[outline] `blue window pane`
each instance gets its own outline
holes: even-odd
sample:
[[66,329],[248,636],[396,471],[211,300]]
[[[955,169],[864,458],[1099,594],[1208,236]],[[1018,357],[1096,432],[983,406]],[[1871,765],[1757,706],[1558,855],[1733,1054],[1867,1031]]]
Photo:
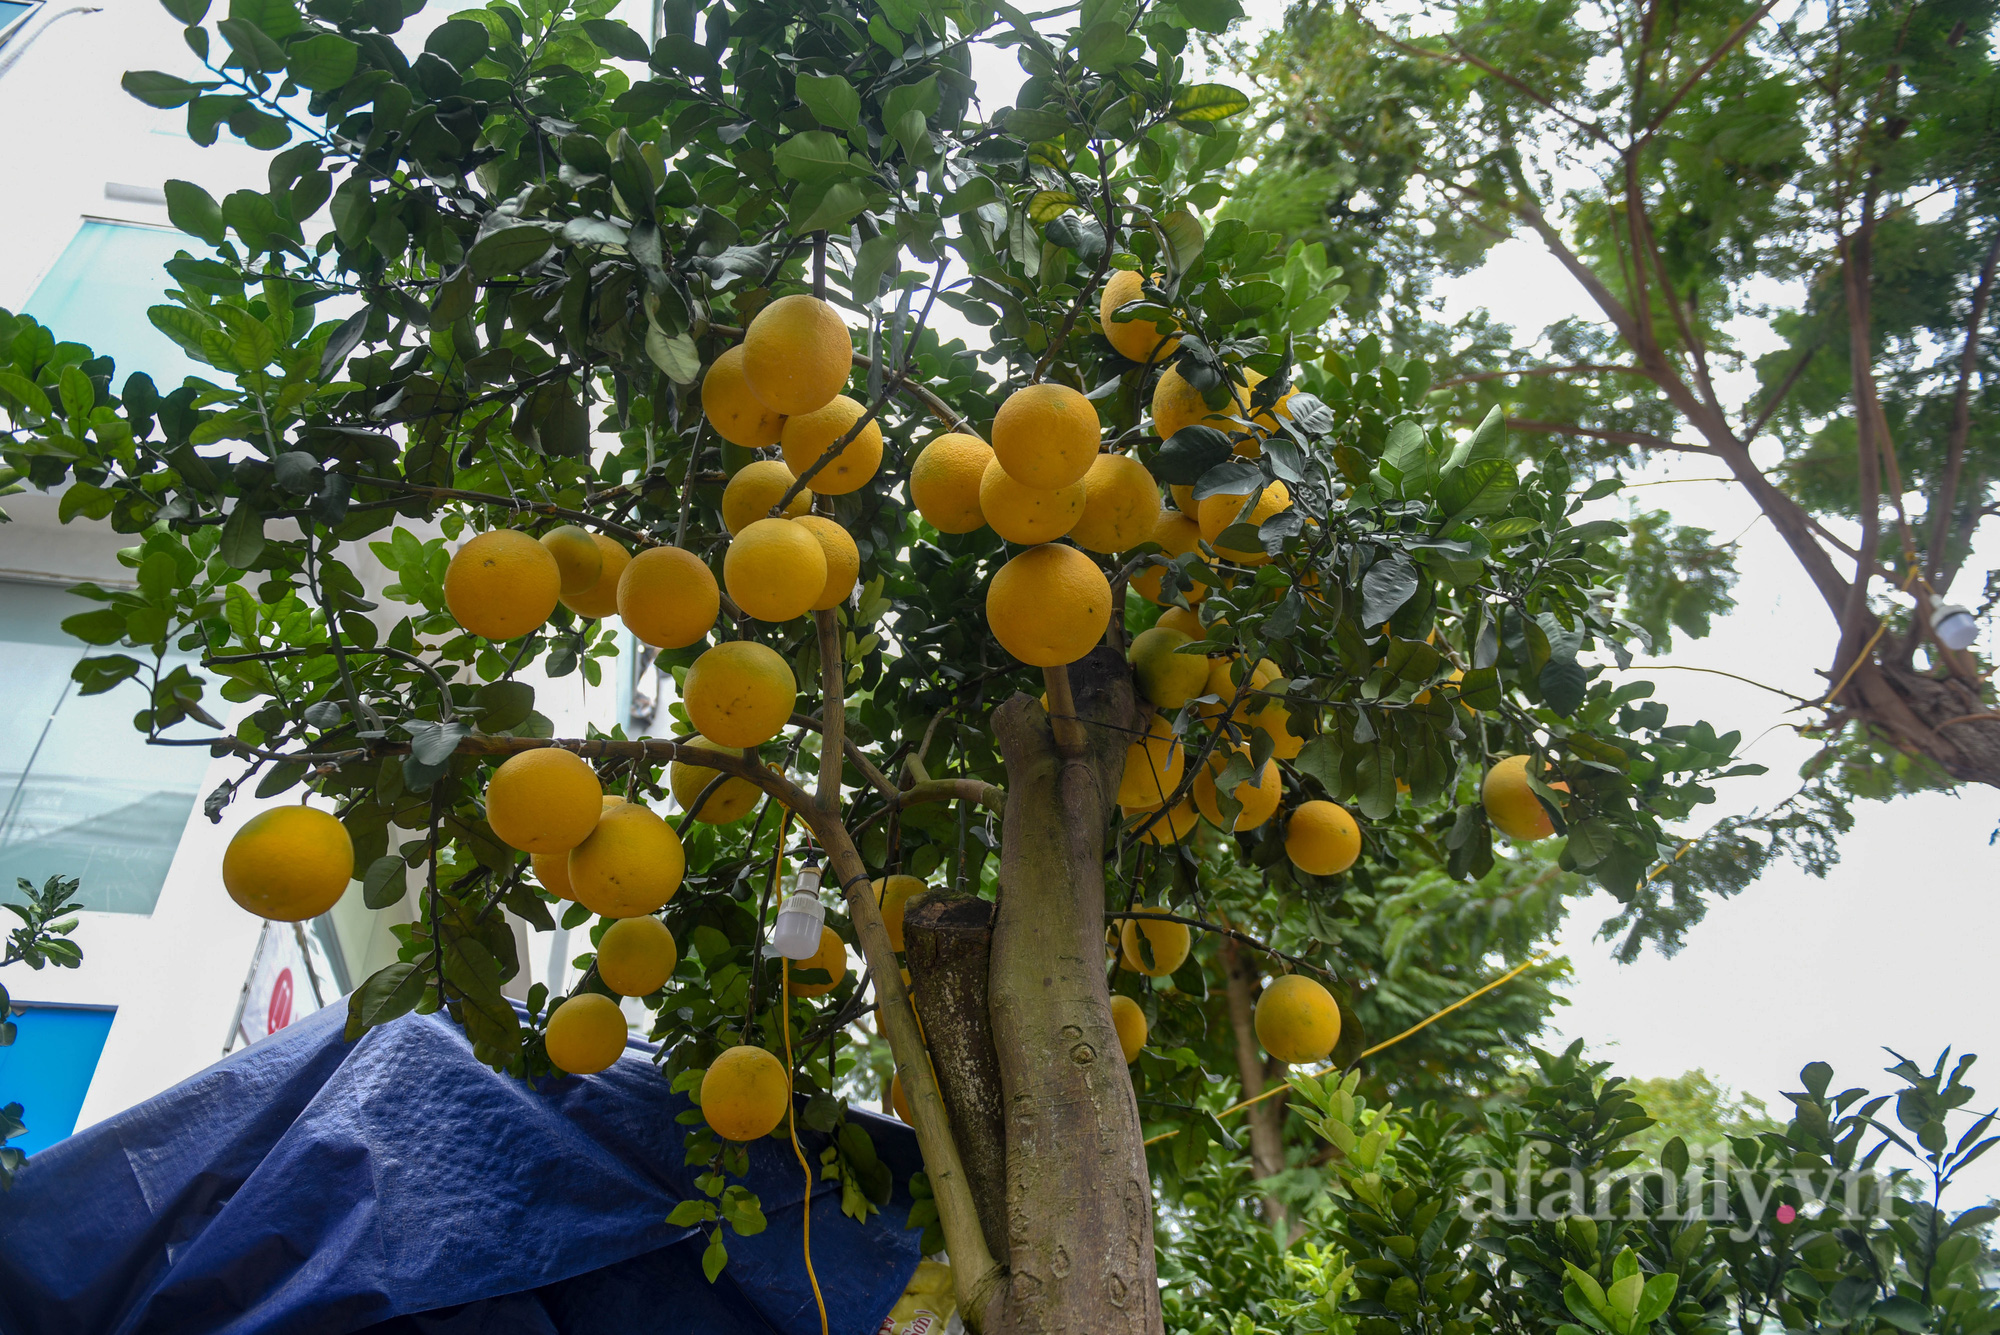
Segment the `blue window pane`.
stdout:
[[162,266],[191,241],[179,231],[90,220],[85,222],[31,297],[23,310],[51,330],[56,340],[87,344],[95,355],[111,355],[116,361],[118,383],[135,370],[146,372],[164,390],[177,387],[188,374],[213,374],[189,359],[179,347],[151,324],[146,309],[166,302],[165,290],[175,285]]
[[21,0],[0,0],[0,42],[4,42],[21,25],[25,18],[39,8],[39,0],[28,2]]
[[28,1128],[26,1136],[8,1144],[32,1154],[68,1137],[73,1131],[115,1014],[114,1008],[41,1006],[16,1004],[16,1040],[10,1047],[0,1047],[0,1105],[17,1102],[23,1106],[21,1118]]
[[0,582],[0,699],[7,700],[11,726],[0,730],[0,901],[17,900],[16,877],[40,886],[51,874],[81,879],[79,899],[90,910],[149,914],[155,905],[208,764],[207,748],[150,746],[131,723],[144,698],[143,686],[130,681],[103,695],[79,698],[68,674],[86,649],[60,631],[61,619],[96,606],[59,588]]

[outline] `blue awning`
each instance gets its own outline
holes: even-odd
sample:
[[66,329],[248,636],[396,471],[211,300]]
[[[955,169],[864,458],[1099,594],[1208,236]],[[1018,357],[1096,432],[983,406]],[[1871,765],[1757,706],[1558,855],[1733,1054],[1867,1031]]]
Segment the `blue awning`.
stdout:
[[[706,1233],[665,1223],[705,1166],[684,1164],[677,1114],[689,1107],[637,1048],[604,1074],[527,1084],[478,1064],[457,1027],[436,1016],[409,1016],[345,1044],[345,1006],[332,1006],[229,1058],[164,1094],[31,1157],[12,1192],[0,1193],[0,1329],[14,1335],[439,1333],[606,1335],[644,1330],[674,1335],[817,1335],[820,1326],[801,1251],[803,1171],[781,1137],[753,1143],[746,1185],[760,1196],[770,1226],[750,1238],[724,1230],[731,1261],[713,1285],[700,1271]],[[853,1111],[895,1174],[896,1198],[864,1226],[840,1212],[838,1184],[816,1182],[812,1208],[813,1259],[834,1332],[873,1335],[916,1269],[920,1232],[906,1228],[908,1175],[921,1165],[913,1136],[900,1122]],[[826,1138],[800,1128],[814,1168]]]

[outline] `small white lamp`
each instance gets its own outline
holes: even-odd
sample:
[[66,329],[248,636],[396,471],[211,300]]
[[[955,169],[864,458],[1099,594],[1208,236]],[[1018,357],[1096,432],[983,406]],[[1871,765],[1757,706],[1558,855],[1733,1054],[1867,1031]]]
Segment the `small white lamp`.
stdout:
[[1945,648],[1955,651],[1966,650],[1976,642],[1979,632],[1978,624],[1971,611],[1961,605],[1938,605],[1933,609],[1932,626],[1938,640]]
[[814,853],[808,853],[806,861],[795,876],[792,890],[783,903],[772,930],[769,952],[797,962],[812,958],[820,948],[825,911],[818,892],[823,878]]

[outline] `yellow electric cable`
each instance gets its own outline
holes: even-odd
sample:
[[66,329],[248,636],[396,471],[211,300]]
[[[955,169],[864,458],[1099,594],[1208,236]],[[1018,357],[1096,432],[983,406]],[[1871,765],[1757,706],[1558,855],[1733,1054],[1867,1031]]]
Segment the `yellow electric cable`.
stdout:
[[[1546,958],[1560,946],[1553,945],[1505,974],[1432,1014],[1399,1034],[1365,1050],[1348,1065],[1353,1065],[1408,1038],[1437,1020],[1499,987]],[[1231,1115],[1290,1089],[1289,1083],[1280,1083],[1257,1095],[1236,1104],[1218,1114],[1218,1118]],[[1144,1145],[1149,1146],[1181,1134],[1178,1128],[1145,1140]]]
[[[824,1299],[817,1281],[810,1248],[810,1222],[811,1200],[815,1179],[797,1135],[795,1100],[788,1089],[787,1106],[787,1123],[792,1147],[805,1177],[805,1189],[802,1205],[804,1262],[818,1309],[822,1335],[829,1335],[829,1323]],[[794,1070],[790,1032],[789,958],[781,956],[781,991],[779,1002],[788,1083],[792,1078]],[[788,807],[779,825],[777,849],[772,876],[772,897],[776,900],[783,861],[782,850],[792,813]]]
[[[1874,633],[1851,662],[1837,683],[1818,703],[1832,703],[1849,682],[1862,663],[1867,660],[1870,653],[1887,629],[1887,621],[1879,621]],[[1912,583],[1920,574],[1920,568],[1912,563],[1899,591],[1907,593]],[[1929,587],[1927,579],[1924,586]]]

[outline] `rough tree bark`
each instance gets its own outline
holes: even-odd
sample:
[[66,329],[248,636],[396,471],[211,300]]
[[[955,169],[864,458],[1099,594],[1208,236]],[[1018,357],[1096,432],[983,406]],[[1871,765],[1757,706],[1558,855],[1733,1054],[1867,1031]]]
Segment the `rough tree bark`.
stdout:
[[1068,670],[1075,716],[1085,722],[1079,740],[1060,753],[1049,717],[1032,698],[1018,694],[995,712],[994,727],[1008,773],[998,907],[991,950],[990,1005],[1004,1097],[1008,1282],[985,1311],[985,1332],[1062,1332],[1066,1335],[1156,1335],[1162,1328],[1153,1245],[1153,1208],[1137,1103],[1110,1015],[1104,955],[1104,866],[1106,829],[1130,734],[1140,721],[1126,664],[1116,652],[1101,648]]
[[[1285,1067],[1265,1058],[1255,1035],[1254,1012],[1261,976],[1253,955],[1234,939],[1220,936],[1220,953],[1225,970],[1228,1005],[1244,1099],[1263,1094],[1270,1080],[1279,1076]],[[1249,1127],[1253,1170],[1259,1179],[1275,1176],[1287,1167],[1283,1136],[1285,1095],[1281,1094],[1247,1108],[1246,1117]],[[1262,1198],[1266,1221],[1276,1225],[1285,1223],[1286,1210],[1273,1195]]]

